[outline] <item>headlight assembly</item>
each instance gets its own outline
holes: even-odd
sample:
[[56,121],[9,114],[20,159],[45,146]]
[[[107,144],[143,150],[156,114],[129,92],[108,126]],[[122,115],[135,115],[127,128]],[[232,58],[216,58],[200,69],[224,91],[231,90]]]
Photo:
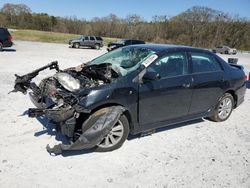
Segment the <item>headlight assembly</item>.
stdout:
[[74,92],[80,89],[80,81],[76,79],[69,74],[65,73],[57,73],[55,76],[55,77],[62,86],[69,91]]

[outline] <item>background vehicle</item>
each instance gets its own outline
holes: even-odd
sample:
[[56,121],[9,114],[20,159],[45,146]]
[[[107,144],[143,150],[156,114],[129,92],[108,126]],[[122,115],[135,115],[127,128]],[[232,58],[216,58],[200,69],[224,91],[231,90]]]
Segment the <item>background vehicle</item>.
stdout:
[[[216,55],[208,51],[189,47],[169,45],[132,45],[105,54],[76,69],[72,68],[60,71],[56,62],[36,70],[26,75],[20,76],[16,75],[15,90],[26,93],[29,88],[33,91],[30,93],[31,99],[37,108],[29,110],[29,117],[36,117],[45,115],[57,123],[58,129],[73,142],[69,145],[60,144],[52,148],[48,147],[48,152],[55,152],[65,150],[85,149],[94,147],[99,151],[111,151],[120,147],[126,139],[129,133],[135,134],[172,124],[207,117],[214,121],[224,121],[228,119],[233,109],[243,102],[246,89],[245,76],[242,66],[227,63]],[[55,69],[59,72],[44,80],[37,86],[31,81],[38,73],[46,68]]]
[[13,45],[12,38],[12,37],[6,28],[0,28],[0,51],[2,51],[4,47],[11,47]]
[[93,36],[81,36],[81,37],[77,39],[73,39],[69,40],[69,45],[73,47],[73,48],[88,47],[94,48],[97,49],[101,49],[99,48],[103,47],[103,39],[101,37]]
[[133,45],[138,44],[145,44],[145,42],[140,40],[124,39],[120,40],[116,42],[110,43],[108,45],[107,51],[111,51],[118,48],[125,46]]
[[227,46],[219,46],[215,47],[212,51],[215,53],[228,54],[233,54],[233,55],[237,54],[237,50],[235,48],[231,48]]

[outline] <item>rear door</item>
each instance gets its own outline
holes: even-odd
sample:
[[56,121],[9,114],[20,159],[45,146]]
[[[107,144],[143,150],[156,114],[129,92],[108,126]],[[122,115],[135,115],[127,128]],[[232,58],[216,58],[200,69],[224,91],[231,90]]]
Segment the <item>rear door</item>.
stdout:
[[214,106],[217,104],[218,99],[222,96],[223,92],[223,87],[225,83],[224,78],[224,72],[219,62],[215,59],[213,55],[205,52],[191,52],[190,55],[192,63],[192,88],[193,92],[191,105],[189,110],[189,114],[197,114],[207,112]]
[[89,36],[85,36],[84,39],[81,44],[83,46],[89,46]]
[[191,80],[191,76],[188,72],[188,62],[187,57],[185,52],[170,52],[161,58],[147,67],[147,72],[157,72],[162,77],[158,80],[150,81],[145,81],[140,85],[139,90],[139,121],[141,125],[155,123],[173,119],[187,115],[191,100],[192,90],[189,88]]

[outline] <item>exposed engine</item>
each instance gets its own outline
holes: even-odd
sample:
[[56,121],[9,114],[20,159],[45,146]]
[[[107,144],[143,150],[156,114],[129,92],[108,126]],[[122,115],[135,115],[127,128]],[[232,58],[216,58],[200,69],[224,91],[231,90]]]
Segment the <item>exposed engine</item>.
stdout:
[[[37,87],[39,91],[35,93],[32,97],[37,101],[44,106],[36,106],[39,108],[49,108],[54,110],[51,113],[67,114],[68,111],[71,116],[73,112],[72,107],[76,108],[80,98],[78,92],[88,88],[97,87],[104,84],[108,84],[118,77],[118,74],[111,68],[111,64],[101,64],[99,65],[84,66],[79,72],[74,68],[67,69],[59,72],[52,76],[45,79],[40,82],[39,87]],[[57,116],[53,115],[55,122],[61,122],[66,120],[69,116]],[[31,117],[33,112],[31,109]],[[78,111],[82,111],[79,108]]]

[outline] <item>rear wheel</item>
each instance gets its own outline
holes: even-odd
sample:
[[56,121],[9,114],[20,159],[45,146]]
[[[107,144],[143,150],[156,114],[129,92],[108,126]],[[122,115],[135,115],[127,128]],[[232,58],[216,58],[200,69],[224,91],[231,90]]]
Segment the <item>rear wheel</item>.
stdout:
[[78,43],[74,43],[73,46],[75,48],[79,48],[80,46],[80,44]]
[[230,116],[232,112],[234,105],[234,99],[232,95],[228,93],[225,93],[219,101],[214,111],[214,114],[210,117],[208,118],[210,119],[217,122],[221,122],[227,120]]
[[99,50],[100,49],[100,45],[99,44],[95,44],[95,49]]
[[3,51],[3,45],[0,41],[0,52]]

